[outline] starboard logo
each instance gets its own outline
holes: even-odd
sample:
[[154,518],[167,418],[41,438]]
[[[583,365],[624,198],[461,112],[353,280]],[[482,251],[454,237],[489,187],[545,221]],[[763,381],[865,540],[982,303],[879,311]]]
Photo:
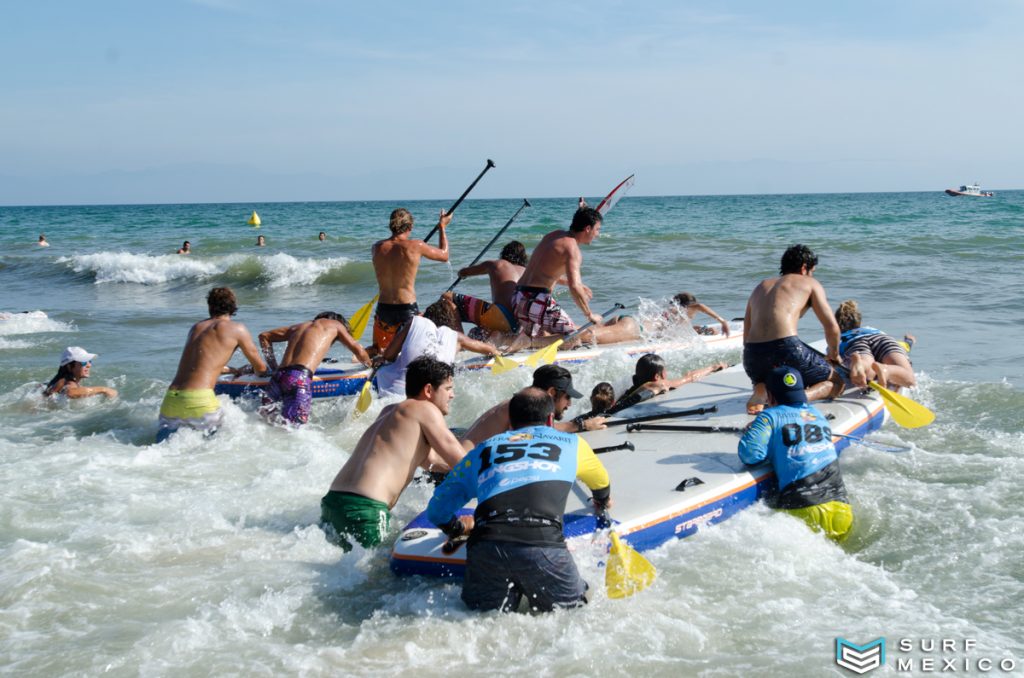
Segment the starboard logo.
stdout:
[[863,645],[858,645],[842,638],[836,638],[836,651],[835,660],[837,665],[858,674],[863,674],[876,668],[885,663],[885,640],[883,636]]

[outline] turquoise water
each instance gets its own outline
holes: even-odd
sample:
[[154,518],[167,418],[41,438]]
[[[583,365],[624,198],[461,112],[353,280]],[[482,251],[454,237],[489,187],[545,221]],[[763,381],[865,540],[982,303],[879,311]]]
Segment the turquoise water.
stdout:
[[[22,674],[207,675],[214,673],[392,675],[402,666],[426,675],[529,672],[568,676],[630,668],[641,675],[818,675],[831,669],[832,637],[972,637],[988,656],[1022,656],[1024,507],[1021,419],[1024,373],[1020,327],[1024,309],[1024,192],[1005,192],[992,199],[953,199],[937,193],[625,198],[610,212],[599,240],[584,250],[583,278],[595,293],[594,308],[659,300],[686,289],[727,317],[742,316],[747,295],[759,279],[774,273],[787,245],[801,241],[819,252],[818,272],[833,307],[846,297],[860,300],[866,324],[919,337],[913,358],[922,378],[913,397],[937,411],[934,425],[910,432],[889,424],[879,438],[915,447],[903,456],[858,449],[843,461],[859,524],[844,550],[761,508],[650,554],[661,575],[653,590],[624,602],[597,598],[587,610],[542,617],[473,615],[463,610],[454,584],[392,578],[383,555],[359,551],[343,556],[317,530],[318,501],[366,424],[349,418],[350,402],[317,403],[311,426],[293,433],[266,427],[249,406],[226,405],[227,426],[210,442],[186,433],[164,446],[151,446],[157,410],[190,325],[205,316],[204,294],[215,285],[230,285],[240,297],[239,319],[254,333],[333,309],[349,314],[374,295],[369,245],[386,234],[389,210],[403,204],[414,213],[422,236],[450,201],[0,208],[0,311],[44,311],[46,316],[0,320],[0,548],[4,565],[0,578],[0,664]],[[464,202],[450,227],[453,266],[424,262],[417,285],[421,301],[434,298],[520,205],[518,199]],[[44,403],[35,384],[50,379],[65,345],[80,345],[98,354],[90,381],[120,390],[117,402]],[[462,426],[519,385],[519,375],[461,377],[451,422]],[[515,236],[529,246],[570,218],[576,200],[536,200],[494,249]],[[578,369],[577,378],[586,390],[599,379],[623,382],[630,365],[623,355]],[[429,497],[426,487],[411,487],[396,508],[398,522],[412,518]],[[670,355],[674,370],[701,364],[709,355]],[[805,338],[819,338],[821,328],[810,315],[800,326]],[[263,217],[259,231],[244,224],[253,208]],[[461,289],[486,295],[485,283],[471,279]],[[194,247],[190,258],[172,254],[188,238]],[[596,582],[597,564],[583,559],[584,572]],[[254,247],[257,233],[266,236],[267,248]],[[41,232],[53,246],[35,246]]]

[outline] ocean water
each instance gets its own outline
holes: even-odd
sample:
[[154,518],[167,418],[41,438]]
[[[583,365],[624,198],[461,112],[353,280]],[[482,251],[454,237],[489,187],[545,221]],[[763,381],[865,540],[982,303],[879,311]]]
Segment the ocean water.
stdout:
[[[654,587],[628,600],[608,600],[599,589],[588,608],[543,616],[476,614],[462,608],[458,584],[390,575],[385,550],[341,553],[317,529],[318,502],[367,423],[351,417],[352,400],[317,402],[310,426],[292,433],[263,424],[249,404],[226,403],[227,424],[209,441],[187,431],[164,445],[152,445],[157,411],[190,324],[205,317],[205,293],[213,286],[230,285],[240,297],[239,318],[254,334],[334,309],[349,315],[375,292],[369,245],[386,234],[390,209],[409,206],[422,236],[450,201],[130,206],[0,207],[0,312],[41,311],[0,321],[0,669],[16,675],[494,675],[813,676],[835,673],[833,638],[975,639],[973,656],[1024,659],[1024,499],[1023,280],[1024,192],[1003,192],[993,199],[955,199],[936,193],[624,198],[608,216],[599,240],[584,250],[583,280],[595,291],[594,308],[657,303],[688,289],[725,317],[740,317],[752,286],[775,271],[785,246],[802,241],[820,254],[818,272],[833,307],[846,297],[859,299],[866,324],[919,338],[912,355],[921,380],[912,396],[937,412],[935,424],[912,432],[888,423],[877,439],[914,447],[900,456],[854,446],[842,462],[858,521],[854,536],[842,549],[762,506],[648,554],[660,573]],[[465,201],[451,225],[452,266],[423,262],[417,286],[421,300],[433,300],[519,206],[519,200]],[[50,403],[38,395],[68,344],[99,353],[89,383],[117,387],[120,399]],[[461,374],[450,422],[461,426],[521,385],[527,374]],[[548,231],[569,222],[576,200],[536,200],[492,250],[514,237],[532,246]],[[584,391],[600,379],[624,384],[632,365],[615,352],[574,371]],[[415,516],[429,498],[429,488],[413,485],[395,508],[397,525]],[[721,357],[694,349],[667,356],[674,371]],[[593,584],[602,581],[595,553],[580,552],[581,569]],[[809,315],[800,326],[805,339],[820,338],[820,325]],[[486,295],[485,282],[469,279],[460,289]],[[259,231],[244,224],[253,208],[263,217]],[[173,254],[186,238],[194,245],[190,258]],[[53,246],[35,246],[41,232]]]

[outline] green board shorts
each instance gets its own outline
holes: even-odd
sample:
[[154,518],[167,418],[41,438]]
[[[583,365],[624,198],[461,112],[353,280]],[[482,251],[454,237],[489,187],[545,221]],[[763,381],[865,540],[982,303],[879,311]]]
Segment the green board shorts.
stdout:
[[805,521],[814,531],[822,531],[832,540],[841,543],[849,536],[853,523],[853,515],[851,507],[848,503],[837,501],[832,501],[808,507],[783,510]]
[[354,547],[346,537],[352,538],[365,548],[372,548],[382,543],[390,530],[390,518],[389,507],[383,502],[350,492],[329,491],[321,500],[321,526],[347,553]]

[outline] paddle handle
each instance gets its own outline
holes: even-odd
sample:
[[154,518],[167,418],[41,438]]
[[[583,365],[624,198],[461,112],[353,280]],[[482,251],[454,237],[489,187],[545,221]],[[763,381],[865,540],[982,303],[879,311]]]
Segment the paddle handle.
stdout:
[[704,432],[707,433],[743,433],[746,429],[742,427],[722,426],[678,425],[660,425],[652,424],[636,423],[627,425],[627,432],[646,431]]
[[673,413],[661,414],[655,414],[606,422],[607,427],[636,424],[651,421],[675,418],[689,416],[695,416],[718,412],[717,404],[709,407],[702,407]]
[[[466,189],[450,208],[445,213],[445,215],[451,215],[481,179],[491,168],[495,167],[495,163],[491,159],[487,159],[487,163],[485,167],[476,178]],[[424,239],[424,242],[429,242],[430,239],[439,228],[439,226],[435,226]]]
[[[524,209],[531,206],[528,200],[524,198],[523,203],[507,222],[487,244],[470,264],[470,267],[476,265],[484,255],[497,240],[510,226],[516,219]],[[452,283],[446,291],[450,292],[464,279],[460,276]]]
[[629,441],[626,441],[621,444],[603,447],[595,448],[593,450],[595,454],[602,454],[625,449],[630,451],[634,451],[635,447],[633,443]]

